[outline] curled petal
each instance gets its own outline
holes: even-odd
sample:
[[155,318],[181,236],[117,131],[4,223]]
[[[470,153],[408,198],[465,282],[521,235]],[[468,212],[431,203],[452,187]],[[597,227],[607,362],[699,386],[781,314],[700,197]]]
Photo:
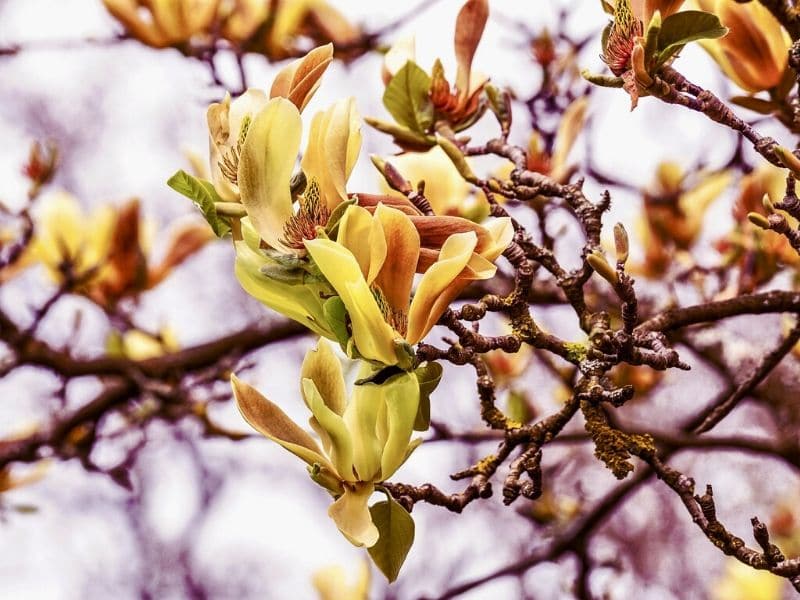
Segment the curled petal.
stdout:
[[395,209],[379,205],[375,212],[375,218],[380,221],[385,241],[387,257],[382,266],[375,282],[382,291],[390,306],[396,311],[406,313],[408,308],[412,285],[420,250],[420,237],[411,220],[401,212]]
[[353,440],[344,419],[329,408],[322,398],[313,381],[309,379],[302,379],[302,391],[317,422],[321,428],[327,435],[330,442],[330,457],[340,478],[345,481],[353,481],[357,479],[353,472]]
[[489,14],[488,0],[468,0],[461,9],[457,18],[454,43],[457,65],[456,87],[463,104],[466,100],[470,90],[470,77],[472,64],[475,52],[482,36]]
[[270,93],[271,98],[280,96],[289,99],[301,112],[311,99],[319,86],[321,78],[333,58],[333,44],[330,43],[312,50],[304,56],[292,62],[280,71],[273,82]]

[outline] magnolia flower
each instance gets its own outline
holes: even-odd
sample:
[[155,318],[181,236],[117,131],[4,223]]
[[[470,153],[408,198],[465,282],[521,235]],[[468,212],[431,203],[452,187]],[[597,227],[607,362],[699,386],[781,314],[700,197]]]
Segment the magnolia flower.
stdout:
[[159,264],[148,265],[149,240],[152,236],[152,229],[141,221],[138,199],[131,200],[116,210],[110,206],[102,206],[86,216],[75,198],[65,192],[59,192],[43,205],[36,221],[34,238],[23,259],[26,265],[40,262],[55,281],[63,282],[68,272],[72,282],[72,290],[82,293],[103,306],[110,306],[125,296],[135,295],[160,283],[178,266],[204,246],[213,237],[206,226],[193,223],[182,225],[173,234],[165,255]]
[[[456,131],[461,130],[474,122],[482,113],[480,98],[489,77],[472,71],[472,63],[488,18],[489,9],[487,0],[467,0],[458,14],[455,31],[454,44],[457,66],[455,83],[453,89],[445,76],[441,62],[437,59],[432,69],[429,96],[435,112],[442,118],[447,119]],[[388,51],[384,59],[383,74],[384,81],[387,85],[394,75],[409,61],[415,62],[415,44],[413,37],[400,40]]]
[[[322,239],[308,240],[305,245],[318,268],[340,297],[352,321],[352,340],[361,357],[387,365],[395,365],[403,361],[405,348],[422,340],[449,305],[471,280],[492,278],[497,268],[492,263],[510,243],[513,232],[509,219],[497,219],[484,229],[486,235],[480,244],[475,230],[448,235],[439,252],[423,254],[420,234],[411,217],[398,210],[379,205],[373,214],[359,205],[348,207],[339,225],[337,240]],[[411,290],[416,270],[424,273],[411,300]]]
[[[245,139],[255,118],[264,110],[272,98],[287,98],[300,112],[307,105],[320,85],[320,80],[332,60],[333,48],[330,44],[314,49],[304,56],[294,61],[279,71],[273,82],[269,96],[261,90],[249,89],[232,102],[228,93],[221,103],[214,103],[209,106],[207,113],[212,181],[218,194],[226,201],[240,201],[239,180],[239,167]],[[292,114],[292,126],[299,128],[299,119]],[[286,153],[294,163],[296,151],[292,154]],[[269,149],[264,146],[260,151],[266,154]]]
[[107,9],[125,28],[129,34],[145,44],[157,48],[162,48],[186,43],[195,35],[208,33],[215,21],[220,0],[103,0]]
[[[420,398],[419,383],[415,374],[404,372],[393,376],[381,384],[368,383],[356,385],[348,399],[340,363],[325,340],[320,340],[317,348],[306,355],[301,371],[303,399],[313,415],[309,422],[319,441],[298,426],[278,407],[253,388],[233,376],[231,380],[238,407],[247,422],[266,437],[276,442],[308,464],[312,479],[325,488],[337,499],[327,511],[339,529],[354,545],[371,547],[378,541],[379,533],[370,515],[368,503],[376,485],[392,476],[422,440],[410,441]],[[359,375],[364,378],[375,372],[368,363],[362,363]]]
[[645,262],[641,269],[646,275],[661,275],[675,259],[674,249],[687,250],[695,243],[702,229],[704,217],[711,204],[731,183],[733,175],[728,171],[707,174],[696,184],[689,186],[685,180],[686,174],[678,164],[670,162],[663,162],[658,167],[654,181],[644,193],[644,207],[643,216],[637,224],[637,228],[645,249]]
[[330,3],[323,0],[277,0],[274,4],[274,11],[270,26],[265,35],[263,43],[268,55],[274,58],[290,57],[297,49],[297,40],[299,33],[317,42],[330,42],[337,48],[347,48],[356,44],[362,38],[362,32]]
[[741,3],[734,0],[696,0],[697,7],[715,13],[729,30],[728,35],[718,40],[705,40],[700,42],[729,79],[748,92],[756,92],[773,88],[779,84],[786,69],[791,39],[768,9],[760,2]]

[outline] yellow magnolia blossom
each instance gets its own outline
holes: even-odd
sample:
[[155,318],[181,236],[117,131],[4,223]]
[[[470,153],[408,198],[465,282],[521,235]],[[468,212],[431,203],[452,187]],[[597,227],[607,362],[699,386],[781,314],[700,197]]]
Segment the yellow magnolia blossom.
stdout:
[[302,241],[316,237],[316,227],[324,227],[336,206],[347,199],[345,184],[355,164],[361,144],[360,120],[353,98],[338,101],[327,110],[317,113],[312,120],[307,148],[300,165],[307,181],[303,196],[299,199],[297,212],[294,207],[291,181],[300,144],[302,125],[299,109],[290,101],[280,96],[268,101],[245,128],[247,132],[241,147],[235,176],[242,202],[255,230],[269,247],[283,254],[302,256],[306,253]]
[[45,202],[36,218],[34,238],[23,259],[25,265],[41,263],[55,282],[64,282],[67,275],[71,277],[71,291],[82,293],[101,305],[109,306],[124,296],[133,295],[156,286],[175,268],[200,249],[212,238],[207,227],[192,223],[181,226],[174,232],[164,258],[156,265],[148,266],[147,254],[153,229],[141,219],[138,200],[131,200],[116,209],[105,204],[86,215],[73,195],[58,191]]
[[699,9],[715,13],[729,30],[727,35],[717,40],[704,40],[700,42],[729,79],[745,90],[752,93],[773,88],[779,84],[786,70],[791,39],[768,9],[761,2],[752,2],[742,3],[735,0],[695,0]]
[[659,165],[653,182],[644,193],[644,214],[637,224],[637,230],[642,240],[645,251],[645,265],[633,268],[651,276],[658,275],[664,272],[675,259],[674,249],[687,250],[694,244],[701,231],[705,214],[709,207],[730,184],[732,180],[732,174],[728,171],[705,174],[695,186],[687,187],[685,179],[686,175],[680,165],[672,162],[664,162]]
[[319,600],[369,600],[370,572],[367,561],[360,561],[356,581],[351,583],[344,568],[338,565],[332,565],[321,569],[315,572],[312,578],[312,582],[317,592]]
[[[352,321],[352,340],[361,357],[387,365],[396,365],[403,360],[408,344],[414,345],[424,338],[450,304],[470,281],[491,278],[497,269],[492,263],[510,243],[513,232],[510,219],[496,219],[486,227],[487,238],[481,248],[475,230],[449,235],[432,263],[420,269],[418,264],[423,261],[420,234],[411,217],[396,209],[378,205],[373,214],[361,206],[348,207],[339,225],[337,241],[326,239],[306,240],[305,245],[318,268],[340,297]],[[418,269],[424,273],[410,302],[413,279]]]
[[[332,60],[333,46],[329,44],[315,49],[281,69],[274,79],[269,96],[261,90],[249,89],[232,102],[228,93],[221,103],[211,103],[207,112],[209,135],[211,178],[217,192],[223,200],[236,202],[240,200],[239,179],[239,167],[245,139],[257,115],[264,111],[271,98],[285,98],[302,111],[318,89],[323,74]],[[263,154],[276,149],[260,148]]]
[[729,559],[726,563],[725,575],[711,587],[711,596],[713,600],[779,600],[783,597],[782,590],[784,583],[783,579],[766,571],[757,570],[734,559]]
[[[246,421],[263,435],[279,444],[308,464],[312,479],[325,488],[336,498],[328,513],[344,536],[355,545],[371,547],[378,541],[379,533],[370,514],[368,504],[377,484],[391,477],[420,443],[421,439],[410,441],[420,398],[419,383],[415,374],[405,372],[395,375],[379,385],[372,383],[357,384],[348,398],[340,363],[326,340],[320,340],[317,348],[307,354],[301,370],[303,399],[313,414],[309,424],[318,436],[319,442],[288,418],[284,412],[257,391],[234,376],[231,380],[237,404]],[[363,362],[359,375],[364,378],[374,374],[374,368]]]
[[56,192],[41,205],[41,209],[35,220],[36,224],[34,240],[28,250],[28,261],[42,263],[53,280],[60,281],[63,277],[60,266],[69,263],[72,267],[72,271],[80,276],[99,266],[107,255],[110,248],[115,219],[113,209],[109,206],[100,207],[88,215],[84,213],[77,199],[66,192]]
[[274,17],[263,41],[268,55],[277,58],[288,56],[295,52],[296,38],[300,32],[316,41],[328,41],[338,48],[346,48],[356,43],[361,39],[362,33],[359,28],[354,25],[337,9],[329,2],[322,0],[280,0],[274,2],[275,10]]
[[162,48],[185,43],[198,34],[209,34],[216,19],[220,0],[103,0],[106,7],[113,16],[123,24],[129,34],[145,44],[157,48]]

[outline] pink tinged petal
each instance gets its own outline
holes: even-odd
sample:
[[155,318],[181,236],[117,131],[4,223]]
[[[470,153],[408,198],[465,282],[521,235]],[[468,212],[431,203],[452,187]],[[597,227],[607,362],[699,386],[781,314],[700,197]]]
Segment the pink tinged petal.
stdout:
[[277,443],[310,465],[318,464],[333,473],[337,472],[330,461],[322,455],[322,451],[312,437],[293,422],[278,406],[268,400],[253,387],[241,381],[235,375],[231,377],[231,382],[237,407],[246,421],[261,434]]
[[379,205],[376,210],[375,218],[381,222],[386,246],[386,259],[375,281],[383,293],[390,306],[396,311],[406,313],[409,305],[413,281],[420,252],[420,236],[409,217],[398,210]]
[[489,8],[487,0],[468,0],[461,9],[457,18],[454,43],[457,65],[456,87],[462,102],[466,101],[470,88],[470,76],[472,63],[476,50],[481,38],[488,18]]
[[268,102],[264,109],[256,116],[250,126],[242,148],[238,171],[238,180],[242,201],[255,228],[263,240],[272,247],[289,253],[293,252],[281,242],[285,224],[293,214],[290,181],[300,143],[302,124],[298,109],[289,101],[283,98],[274,98]]
[[371,547],[378,541],[379,533],[377,528],[372,521],[367,502],[374,491],[374,487],[371,483],[366,485],[345,486],[345,491],[329,508],[328,513],[339,529],[351,543],[357,546]]
[[448,288],[458,277],[468,263],[477,244],[477,236],[473,231],[451,235],[442,247],[437,261],[426,271],[421,280],[410,306],[408,332],[405,339],[411,344],[416,344],[427,334],[447,307],[448,302],[444,303],[447,298],[440,298]]

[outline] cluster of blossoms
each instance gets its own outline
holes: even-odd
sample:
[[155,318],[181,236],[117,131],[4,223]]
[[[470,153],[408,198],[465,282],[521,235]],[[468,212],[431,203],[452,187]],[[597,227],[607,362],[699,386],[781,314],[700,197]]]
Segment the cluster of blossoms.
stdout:
[[[235,275],[246,292],[268,307],[298,322],[322,337],[302,365],[301,396],[313,415],[309,421],[317,439],[290,420],[279,407],[241,380],[232,377],[235,398],[244,417],[255,429],[307,462],[311,478],[334,497],[329,514],[345,537],[358,546],[374,547],[381,537],[369,504],[371,496],[405,461],[422,439],[411,440],[413,431],[427,429],[428,397],[442,375],[439,364],[419,361],[413,346],[423,340],[448,307],[472,281],[494,277],[495,262],[511,242],[514,232],[510,218],[498,218],[479,224],[456,215],[425,214],[404,196],[348,192],[346,186],[361,149],[361,120],[353,98],[342,99],[310,118],[307,147],[298,161],[305,110],[334,54],[331,45],[319,47],[280,70],[269,92],[251,89],[232,101],[230,96],[208,108],[211,159],[210,182],[179,172],[168,183],[196,202],[218,235],[231,235],[235,246]],[[340,361],[329,340],[338,344],[345,357],[357,363],[358,379],[348,394]]]

